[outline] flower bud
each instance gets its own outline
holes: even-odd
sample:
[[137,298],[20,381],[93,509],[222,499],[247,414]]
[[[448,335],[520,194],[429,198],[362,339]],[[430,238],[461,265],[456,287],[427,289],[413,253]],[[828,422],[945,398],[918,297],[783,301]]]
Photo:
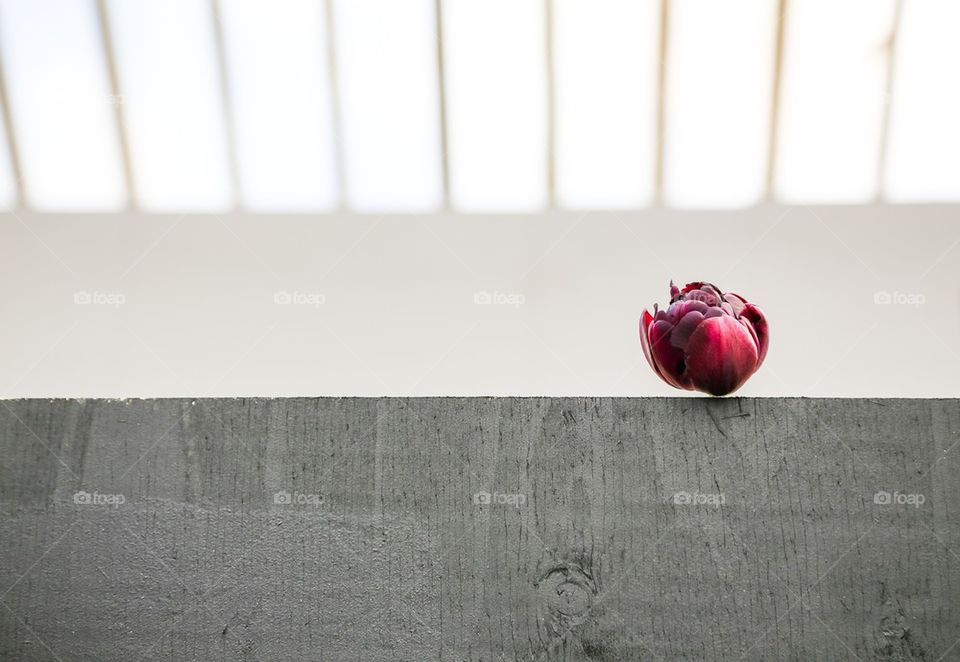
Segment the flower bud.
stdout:
[[660,378],[675,388],[701,391],[717,396],[729,394],[739,388],[761,365],[766,355],[768,344],[768,327],[763,312],[740,295],[721,292],[715,285],[703,282],[689,283],[681,290],[670,281],[671,302],[665,310],[659,310],[655,303],[653,316],[645,309],[640,321],[641,346],[648,361]]

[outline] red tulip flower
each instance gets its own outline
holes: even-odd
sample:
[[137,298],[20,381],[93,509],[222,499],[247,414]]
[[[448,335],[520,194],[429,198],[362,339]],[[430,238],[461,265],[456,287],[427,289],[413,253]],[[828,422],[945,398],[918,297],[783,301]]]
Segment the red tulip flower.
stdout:
[[768,347],[768,325],[762,312],[739,295],[721,292],[716,286],[703,282],[689,283],[681,291],[670,281],[671,300],[668,308],[660,310],[654,304],[654,316],[645,309],[640,322],[640,336],[644,353],[653,370],[668,384],[679,389],[702,391],[717,396],[729,394],[739,388],[763,363]]

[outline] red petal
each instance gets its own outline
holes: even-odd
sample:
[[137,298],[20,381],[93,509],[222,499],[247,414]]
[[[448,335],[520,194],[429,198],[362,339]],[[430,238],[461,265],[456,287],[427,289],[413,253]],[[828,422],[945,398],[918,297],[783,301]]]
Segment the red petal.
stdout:
[[725,300],[730,304],[737,316],[741,315],[747,302],[746,299],[736,294],[727,292],[723,295]]
[[769,334],[768,325],[764,315],[760,309],[754,305],[747,303],[741,316],[750,321],[757,337],[758,347],[758,356],[757,365],[758,369],[763,362],[767,353],[769,342]]
[[640,321],[640,334],[641,344],[645,356],[649,364],[657,376],[666,383],[671,386],[675,386],[672,382],[665,378],[652,355],[651,350],[651,342],[649,336],[651,323],[655,320],[645,308]]
[[754,371],[758,365],[758,349],[753,337],[746,327],[733,317],[725,315],[705,319],[696,329],[690,338],[686,353],[686,374],[697,389],[715,395],[725,395],[739,388]]
[[644,355],[652,368],[659,373],[652,357],[650,349],[649,332],[649,328],[654,319],[645,308],[640,319],[639,330],[639,334]]
[[670,340],[674,327],[669,321],[655,321],[650,328],[649,337],[651,345],[651,352],[655,362],[659,368],[660,374],[664,381],[677,388],[684,389],[690,389],[690,381],[685,375],[685,359],[684,352],[673,346]]

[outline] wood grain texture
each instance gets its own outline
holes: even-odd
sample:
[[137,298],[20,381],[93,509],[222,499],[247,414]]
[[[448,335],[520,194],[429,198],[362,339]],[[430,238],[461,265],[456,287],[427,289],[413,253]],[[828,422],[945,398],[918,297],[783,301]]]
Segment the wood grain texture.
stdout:
[[[0,401],[0,660],[61,660],[960,660],[960,402],[953,400],[494,398],[335,399],[330,398],[100,401]],[[121,494],[123,503],[76,503],[80,490],[101,502]],[[892,504],[874,502],[877,492],[890,492]]]

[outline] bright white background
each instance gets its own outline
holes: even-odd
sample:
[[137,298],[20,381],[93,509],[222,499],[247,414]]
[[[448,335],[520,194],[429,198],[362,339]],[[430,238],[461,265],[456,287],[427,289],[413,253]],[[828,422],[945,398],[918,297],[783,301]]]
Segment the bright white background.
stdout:
[[766,366],[739,392],[744,395],[960,396],[960,88],[955,84],[960,6],[952,0],[283,0],[0,0],[0,396],[338,395],[675,395],[645,366],[636,333],[642,307],[666,303],[669,281],[710,280],[759,304],[771,319],[772,345]]
[[[762,207],[749,210],[721,212],[662,211],[521,216],[154,216],[0,215],[0,290],[5,320],[0,330],[0,394],[4,396],[84,396],[88,397],[362,395],[683,395],[661,383],[645,363],[638,341],[637,323],[642,307],[666,302],[668,280],[709,279],[758,303],[770,318],[772,342],[766,365],[739,391],[739,395],[960,397],[960,225],[956,206]],[[477,292],[523,295],[521,306],[474,303]],[[875,304],[876,292],[923,296],[923,305]],[[96,302],[97,295],[123,295],[120,307]],[[276,304],[276,293],[286,293],[307,303]],[[94,304],[74,304],[77,292],[91,294]]]

